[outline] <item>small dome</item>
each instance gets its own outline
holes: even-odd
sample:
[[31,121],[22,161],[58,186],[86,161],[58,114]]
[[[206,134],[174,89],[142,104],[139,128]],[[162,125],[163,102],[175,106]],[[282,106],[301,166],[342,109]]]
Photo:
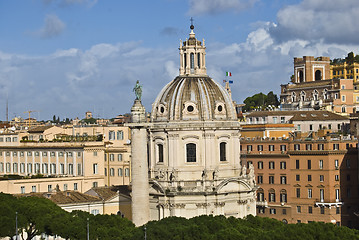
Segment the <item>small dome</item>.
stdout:
[[179,76],[164,87],[156,99],[152,106],[151,121],[155,122],[170,121],[196,120],[200,121],[213,120],[237,120],[235,108],[228,93],[223,87],[207,76]]

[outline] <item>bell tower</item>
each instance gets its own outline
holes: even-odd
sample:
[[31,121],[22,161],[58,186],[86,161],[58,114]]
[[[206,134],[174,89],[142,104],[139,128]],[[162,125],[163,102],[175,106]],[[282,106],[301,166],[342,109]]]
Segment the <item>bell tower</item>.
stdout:
[[207,76],[206,70],[205,59],[206,51],[205,53],[204,38],[203,43],[195,38],[193,20],[191,19],[192,23],[190,27],[191,31],[189,35],[189,39],[183,42],[181,40],[179,49],[180,51],[180,65],[179,76],[189,76],[191,75],[196,76]]

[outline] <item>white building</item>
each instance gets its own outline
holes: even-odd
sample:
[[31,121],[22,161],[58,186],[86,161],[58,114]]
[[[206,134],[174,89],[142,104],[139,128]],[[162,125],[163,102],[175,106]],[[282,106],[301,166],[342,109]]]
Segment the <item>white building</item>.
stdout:
[[205,63],[205,47],[203,43],[195,38],[192,24],[189,39],[180,44],[180,74],[163,88],[152,105],[151,122],[146,124],[144,115],[145,109],[137,99],[131,110],[133,115],[133,122],[130,126],[132,130],[132,206],[133,220],[136,225],[141,225],[150,220],[157,220],[170,216],[192,217],[207,214],[243,217],[249,214],[256,215],[255,192],[256,188],[254,178],[253,166],[249,166],[250,169],[248,175],[246,167],[241,165],[240,156],[240,127],[232,100],[227,91],[207,75]]

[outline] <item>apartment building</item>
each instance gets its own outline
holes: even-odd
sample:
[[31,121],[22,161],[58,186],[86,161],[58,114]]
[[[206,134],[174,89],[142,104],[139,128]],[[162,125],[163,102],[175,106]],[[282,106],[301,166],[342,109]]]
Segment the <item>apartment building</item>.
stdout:
[[6,193],[50,192],[56,188],[63,190],[76,190],[82,192],[86,191],[93,187],[97,187],[117,185],[129,185],[131,175],[130,164],[130,133],[127,127],[121,126],[100,126],[63,128],[54,126],[42,126],[33,128],[26,132],[22,131],[8,133],[3,131],[0,135],[0,176],[3,180],[0,183],[1,188]]
[[358,227],[359,220],[357,216],[359,212],[358,158],[357,139],[341,136],[335,137],[326,136],[319,138],[306,138],[268,139],[257,138],[255,139],[241,139],[241,160],[254,164],[258,188],[257,193],[257,216],[276,218],[286,223],[307,223],[313,221],[327,222],[352,227]]

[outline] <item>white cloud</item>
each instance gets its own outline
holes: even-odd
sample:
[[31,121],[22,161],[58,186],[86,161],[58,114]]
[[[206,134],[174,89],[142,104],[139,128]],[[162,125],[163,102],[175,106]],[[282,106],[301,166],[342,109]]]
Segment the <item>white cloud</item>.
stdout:
[[190,9],[189,12],[190,15],[214,14],[217,14],[222,13],[228,11],[232,11],[239,12],[251,7],[259,0],[189,0]]
[[280,10],[277,15],[277,26],[273,26],[271,29],[271,35],[278,41],[284,42],[289,40],[296,39],[309,40],[322,39],[323,42],[330,43],[341,43],[343,44],[358,43],[359,28],[357,26],[357,22],[359,22],[359,6],[357,0],[328,1],[321,0],[305,0],[296,5],[290,5]]
[[66,27],[65,23],[60,20],[56,15],[52,14],[47,14],[44,21],[44,26],[39,30],[33,33],[36,35],[41,37],[42,38],[52,38],[58,36],[64,31]]

